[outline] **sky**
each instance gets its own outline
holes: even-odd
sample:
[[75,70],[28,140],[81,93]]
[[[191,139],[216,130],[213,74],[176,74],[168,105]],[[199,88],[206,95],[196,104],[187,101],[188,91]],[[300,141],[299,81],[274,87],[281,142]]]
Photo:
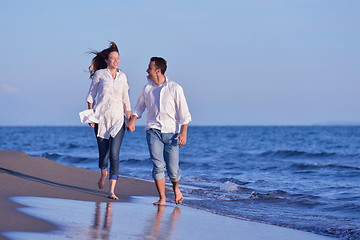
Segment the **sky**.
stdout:
[[[128,76],[132,109],[134,109],[141,89],[147,82],[146,71],[151,56],[163,56],[168,62],[167,76],[183,87],[192,117],[192,125],[302,125],[325,124],[360,124],[360,43],[360,2],[356,0],[302,0],[298,1],[280,0],[221,0],[145,1],[39,0],[0,0],[0,45],[1,49],[0,68],[0,126],[80,126],[79,112],[87,108],[86,97],[91,82],[87,70],[93,56],[86,54],[91,50],[100,51],[108,47],[110,41],[114,41],[120,49],[120,69]],[[146,121],[145,116],[136,122],[141,125]]]

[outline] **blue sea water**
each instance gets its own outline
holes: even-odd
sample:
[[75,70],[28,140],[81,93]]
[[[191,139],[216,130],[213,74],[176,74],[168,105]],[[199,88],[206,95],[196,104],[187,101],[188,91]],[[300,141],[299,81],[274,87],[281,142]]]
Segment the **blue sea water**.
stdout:
[[[240,127],[222,126],[210,127],[190,126],[187,145],[180,149],[180,162],[182,171],[181,188],[185,197],[184,205],[231,217],[278,225],[342,239],[360,239],[360,126],[314,126]],[[89,126],[80,127],[0,127],[0,149],[23,151],[33,156],[41,156],[64,164],[93,170],[97,170],[97,160],[98,152],[94,132]],[[144,127],[138,126],[134,133],[126,133],[120,155],[120,175],[148,180],[152,180],[151,175],[152,166],[147,149]]]

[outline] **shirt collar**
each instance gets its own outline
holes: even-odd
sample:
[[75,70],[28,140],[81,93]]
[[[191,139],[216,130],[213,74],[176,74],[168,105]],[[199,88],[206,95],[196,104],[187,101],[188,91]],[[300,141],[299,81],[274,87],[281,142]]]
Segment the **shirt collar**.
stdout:
[[106,73],[107,71],[108,75],[111,79],[115,80],[117,79],[120,73],[120,71],[117,67],[116,71],[116,75],[114,79],[113,79],[112,74],[108,68],[106,68]]
[[[119,68],[116,69],[117,73],[117,75],[120,71],[120,69]],[[106,67],[107,72],[111,74],[110,70],[107,68]]]
[[[156,85],[154,82],[154,81],[147,77],[148,81],[148,83],[149,83],[153,86],[158,86],[160,85]],[[167,76],[165,76],[165,80],[163,84],[159,86],[164,86],[168,84],[169,80]]]

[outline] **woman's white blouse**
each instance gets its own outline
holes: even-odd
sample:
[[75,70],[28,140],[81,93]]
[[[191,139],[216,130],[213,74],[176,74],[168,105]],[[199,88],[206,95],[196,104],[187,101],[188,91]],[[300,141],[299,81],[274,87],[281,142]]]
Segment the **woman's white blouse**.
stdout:
[[131,108],[129,94],[129,87],[127,78],[125,74],[118,69],[115,79],[113,79],[109,69],[100,69],[94,74],[87,98],[87,102],[94,103],[94,117],[99,120],[98,127],[98,132],[97,136],[101,138],[108,139],[111,137],[115,137],[122,127],[124,123],[124,103],[126,106],[126,111],[131,111]]

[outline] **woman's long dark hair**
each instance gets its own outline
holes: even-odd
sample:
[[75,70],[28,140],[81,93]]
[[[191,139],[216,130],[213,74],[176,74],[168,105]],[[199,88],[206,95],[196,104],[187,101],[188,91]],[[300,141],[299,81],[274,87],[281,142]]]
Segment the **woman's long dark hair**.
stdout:
[[105,49],[100,52],[95,51],[95,50],[88,52],[90,54],[94,54],[95,56],[92,60],[91,64],[89,67],[90,78],[92,78],[95,72],[100,69],[104,69],[107,68],[107,64],[106,64],[105,60],[108,59],[110,53],[115,51],[119,53],[119,51],[116,44],[114,42],[110,42],[110,44],[109,48]]

